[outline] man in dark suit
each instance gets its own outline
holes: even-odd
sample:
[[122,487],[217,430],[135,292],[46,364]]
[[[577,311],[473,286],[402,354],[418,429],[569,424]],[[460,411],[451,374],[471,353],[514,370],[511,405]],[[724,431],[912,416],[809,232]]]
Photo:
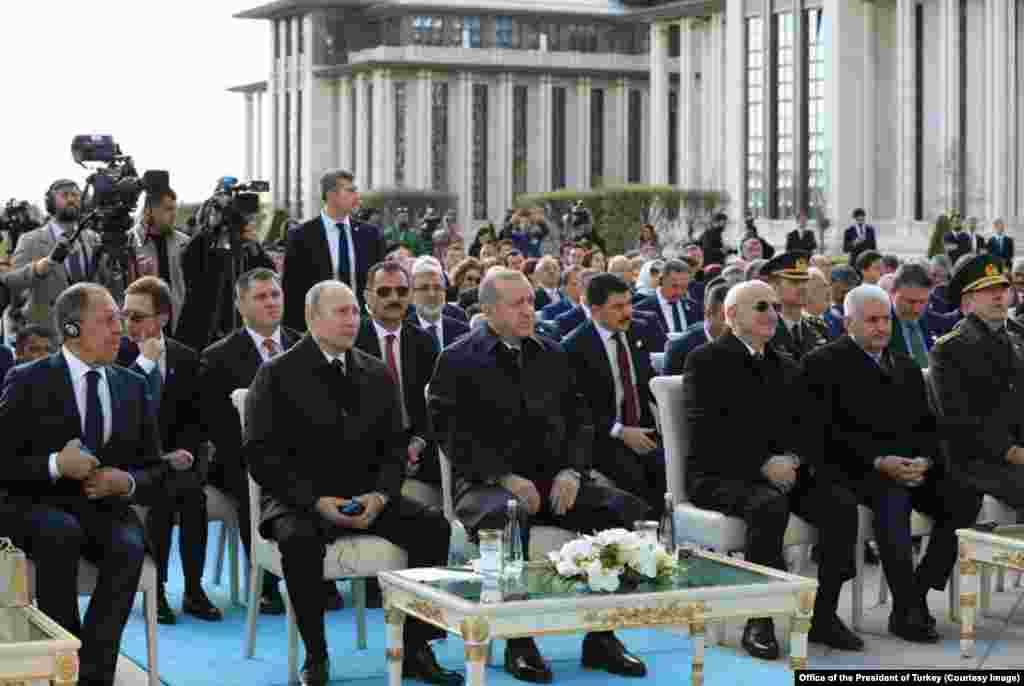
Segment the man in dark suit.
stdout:
[[735,249],[726,249],[724,244],[723,233],[727,225],[728,219],[727,214],[719,212],[714,215],[710,226],[702,232],[699,240],[704,258],[707,264],[725,264],[727,254],[736,253]]
[[362,320],[355,343],[357,349],[385,362],[399,392],[403,431],[407,439],[405,474],[440,487],[440,473],[435,450],[426,440],[429,435],[424,390],[431,377],[439,350],[432,336],[417,326],[404,326],[404,317],[410,298],[411,289],[408,275],[398,263],[393,261],[379,263],[369,268],[364,299],[370,316]]
[[428,257],[421,257],[414,262],[412,270],[412,303],[406,319],[426,332],[432,337],[438,352],[457,338],[469,331],[468,323],[445,315],[443,275],[438,264]]
[[[14,542],[35,561],[38,608],[81,640],[79,685],[88,686],[113,686],[121,636],[135,599],[146,550],[144,529],[131,505],[153,503],[162,493],[166,466],[160,455],[160,444],[151,397],[144,377],[113,364],[121,341],[122,321],[118,307],[106,288],[89,282],[71,285],[57,299],[53,312],[66,341],[60,352],[10,370],[0,400],[0,431],[7,441],[0,489],[18,509],[11,533]],[[84,623],[80,619],[78,601],[78,563],[83,555],[100,570]]]
[[846,229],[844,235],[843,252],[849,254],[849,265],[856,266],[858,255],[867,250],[877,250],[876,232],[874,227],[865,223],[866,213],[864,209],[858,208],[851,214],[855,223]]
[[8,345],[0,345],[0,385],[8,372],[15,365],[15,354]]
[[555,321],[558,316],[572,309],[580,303],[579,273],[584,269],[580,266],[569,266],[561,273],[560,282],[560,289],[561,301],[549,304],[540,309],[540,318],[547,321]]
[[890,340],[887,346],[887,351],[901,353],[908,356],[922,369],[927,368],[929,364],[928,352],[939,335],[932,327],[935,317],[930,317],[927,310],[932,282],[927,270],[921,263],[909,262],[900,266],[896,273],[891,295],[892,307],[891,317],[892,323]]
[[988,239],[986,247],[988,253],[993,255],[1002,259],[1005,267],[1011,267],[1015,254],[1015,250],[1014,239],[1005,233],[1006,229],[1005,221],[1001,218],[993,221],[993,226],[994,234]]
[[294,330],[303,331],[305,326],[303,318],[305,295],[312,285],[323,280],[336,278],[345,283],[361,298],[365,290],[368,268],[385,259],[385,243],[377,227],[357,222],[350,216],[359,203],[359,195],[350,172],[335,169],[327,172],[321,177],[321,193],[324,206],[319,216],[306,222],[288,235],[283,286],[285,297],[285,324]]
[[860,283],[860,277],[855,268],[849,265],[836,265],[832,270],[830,283],[832,303],[823,315],[829,340],[834,340],[842,336],[845,330],[843,306],[846,294]]
[[762,267],[761,278],[777,292],[780,304],[776,333],[771,342],[775,349],[789,356],[795,361],[799,362],[805,354],[827,342],[825,328],[804,312],[807,303],[808,271],[809,254],[797,252],[785,252],[777,255]]
[[[663,267],[661,283],[655,294],[637,303],[635,309],[641,313],[648,312],[655,314],[666,334],[684,334],[688,326],[703,319],[703,313],[700,306],[688,296],[688,287],[691,276],[690,264],[682,260],[668,260]],[[668,339],[667,335],[659,340],[655,352],[664,351]]]
[[[438,510],[427,508],[400,495],[408,444],[398,392],[389,366],[352,346],[359,329],[360,307],[348,286],[333,280],[314,285],[306,297],[306,317],[309,334],[291,350],[267,362],[258,371],[247,396],[245,452],[254,478],[264,489],[259,531],[279,544],[284,573],[306,655],[301,677],[307,686],[325,686],[330,673],[323,617],[325,602],[322,574],[326,543],[354,534],[365,533],[385,538],[406,551],[410,568],[442,566],[447,562],[450,526]],[[439,667],[427,641],[444,636],[444,632],[410,616],[404,628],[403,676],[447,686],[462,684],[462,676]],[[340,508],[351,499],[363,506],[360,513],[342,515]],[[327,459],[329,453],[346,459]]]
[[[810,353],[804,360],[805,378],[809,391],[811,412],[817,412],[817,464],[822,465],[820,476],[851,489],[875,514],[874,529],[886,578],[893,592],[894,604],[889,620],[889,632],[911,642],[935,643],[940,639],[927,606],[927,591],[944,588],[957,555],[956,529],[972,526],[982,503],[975,491],[952,480],[940,459],[936,420],[930,409],[924,379],[917,364],[903,352],[891,350],[891,313],[893,306],[883,288],[863,284],[846,297],[847,328],[850,335]],[[912,509],[932,517],[934,525],[925,555],[915,572],[910,522]],[[927,287],[920,289],[922,311],[927,300]]]
[[620,488],[643,498],[659,517],[663,509],[666,480],[664,454],[656,430],[652,407],[655,402],[648,383],[653,374],[649,350],[631,328],[632,307],[628,284],[616,275],[606,273],[593,276],[588,286],[587,297],[591,318],[565,338],[563,345],[574,370],[580,392],[590,410],[595,432],[593,450],[594,467],[607,476]]
[[185,582],[183,612],[207,621],[220,621],[222,612],[210,602],[201,585],[207,546],[208,516],[204,487],[208,472],[205,456],[199,452],[202,439],[199,383],[199,356],[195,351],[163,335],[174,307],[171,290],[163,280],[153,276],[145,276],[135,281],[126,288],[124,310],[127,337],[123,339],[117,362],[147,378],[155,406],[164,459],[171,467],[168,473],[165,497],[148,510],[146,528],[153,546],[159,581],[157,619],[161,624],[175,624],[176,618],[165,595],[172,532],[176,515],[180,518],[179,546]]
[[[589,478],[590,464],[572,367],[562,347],[554,341],[533,335],[533,289],[524,276],[506,269],[488,273],[479,289],[487,323],[441,352],[431,385],[428,405],[436,435],[454,466],[456,515],[474,536],[481,529],[501,528],[506,524],[508,498],[518,498],[527,540],[531,523],[549,523],[572,530],[591,531],[614,527],[629,528],[649,510],[647,504],[628,492],[599,485]],[[584,640],[583,665],[623,675],[641,676],[647,672],[642,662],[630,654],[611,632],[590,633]],[[506,646],[505,667],[516,679],[549,683],[553,675],[530,638],[510,639]]]
[[28,325],[20,328],[15,338],[15,349],[14,362],[4,370],[4,376],[13,364],[21,364],[43,358],[53,353],[57,347],[57,336],[51,328],[38,325]]
[[[257,269],[240,276],[235,288],[236,307],[242,319],[244,326],[204,350],[201,356],[200,386],[202,390],[204,433],[214,444],[216,451],[210,474],[210,482],[233,498],[238,509],[241,538],[247,555],[251,555],[248,468],[242,452],[242,438],[239,418],[230,396],[234,390],[248,387],[262,363],[294,345],[299,340],[299,334],[281,326],[284,309],[280,280],[276,273],[268,269]],[[264,579],[260,611],[267,614],[283,614],[285,610],[278,588],[278,579],[268,572]]]
[[964,228],[960,212],[952,211],[950,218],[950,231],[943,236],[943,242],[946,254],[955,269],[959,258],[975,250],[975,242],[972,235]]
[[719,277],[710,282],[705,295],[704,307],[705,319],[690,326],[685,335],[670,342],[666,348],[663,375],[679,375],[683,373],[686,358],[690,352],[704,344],[719,339],[727,330],[724,311],[724,305],[729,287],[723,278]]
[[953,473],[980,492],[991,495],[1017,509],[1024,508],[1024,421],[1019,410],[1024,399],[1024,339],[1006,330],[1006,292],[1009,285],[1000,259],[990,255],[979,255],[957,266],[950,283],[950,299],[967,315],[951,332],[937,340],[930,353],[930,374],[944,419],[957,429],[949,438]]
[[797,223],[797,227],[787,234],[785,248],[785,252],[800,251],[810,254],[814,254],[818,247],[816,238],[813,229],[808,227],[808,219],[806,211],[801,211]]
[[600,272],[592,268],[582,268],[576,274],[576,284],[578,288],[578,296],[576,304],[556,317],[554,321],[558,331],[559,338],[563,338],[588,319],[585,301],[585,296],[590,280]]
[[933,283],[933,287],[929,297],[929,310],[941,314],[945,314],[957,311],[957,307],[949,302],[948,287],[952,266],[946,255],[935,255],[929,261],[929,274]]
[[538,286],[535,292],[535,309],[542,310],[549,305],[561,303],[565,298],[564,294],[558,289],[561,276],[561,269],[555,257],[548,255],[541,258],[537,264],[534,274]]
[[[808,424],[807,398],[796,363],[769,344],[776,331],[778,296],[770,286],[754,280],[734,286],[726,296],[725,313],[731,332],[714,342],[696,349],[687,358],[683,376],[689,449],[687,457],[687,490],[694,505],[743,518],[747,526],[745,556],[751,562],[785,570],[782,539],[792,512],[819,528],[819,583],[809,639],[835,648],[860,650],[864,643],[841,623],[836,613],[842,583],[855,576],[854,550],[858,529],[856,501],[851,492],[815,475],[814,454],[805,450],[813,429]],[[779,651],[771,618],[748,620],[741,643],[753,657],[777,659]]]

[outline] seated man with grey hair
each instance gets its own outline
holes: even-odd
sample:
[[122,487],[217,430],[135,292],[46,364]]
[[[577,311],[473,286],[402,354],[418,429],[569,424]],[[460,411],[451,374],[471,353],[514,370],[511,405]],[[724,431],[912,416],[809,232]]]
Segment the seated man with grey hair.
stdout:
[[657,337],[655,352],[663,351],[668,340],[668,334],[675,336],[685,334],[687,327],[703,319],[703,312],[699,304],[689,296],[689,286],[692,276],[692,270],[689,263],[679,258],[666,261],[662,272],[661,283],[653,295],[635,304],[635,311],[642,314],[651,313],[656,316],[664,334]]
[[[894,604],[889,619],[889,632],[911,642],[935,643],[940,639],[926,601],[929,589],[944,589],[957,556],[956,529],[972,526],[980,508],[980,496],[951,477],[940,458],[937,421],[930,409],[924,378],[915,362],[901,349],[895,348],[890,341],[900,334],[891,330],[896,307],[923,311],[928,287],[919,285],[916,269],[897,277],[910,291],[911,304],[895,305],[881,287],[862,284],[845,297],[846,326],[850,335],[811,352],[804,359],[804,376],[816,420],[812,423],[819,477],[847,488],[874,511],[874,530],[885,575],[893,592]],[[933,526],[927,551],[915,571],[910,522],[912,509],[930,516]],[[923,268],[912,263],[901,265],[901,271],[917,266],[926,278]]]
[[468,323],[446,314],[447,308],[452,307],[462,312],[461,308],[444,302],[445,294],[442,270],[439,263],[432,257],[424,256],[416,259],[412,268],[412,300],[408,313],[407,320],[418,326],[432,336],[438,351],[469,330]]
[[[480,530],[505,528],[510,498],[519,502],[525,550],[529,550],[530,526],[546,522],[575,532],[629,527],[646,515],[649,505],[633,494],[597,483],[589,474],[592,442],[590,431],[585,431],[580,392],[568,355],[559,343],[534,333],[534,289],[524,275],[506,268],[487,273],[479,290],[486,322],[442,351],[429,387],[428,406],[435,436],[452,462],[455,485],[454,502],[456,515],[475,538]],[[583,640],[583,666],[626,676],[643,676],[647,669],[610,631],[589,633]],[[518,638],[507,641],[504,668],[519,680],[548,683],[553,674],[531,638]]]
[[946,329],[941,316],[928,310],[929,295],[932,284],[927,267],[919,262],[908,262],[901,265],[895,273],[894,283],[890,296],[892,304],[892,333],[887,349],[891,352],[899,352],[909,356],[921,369],[928,368],[928,353],[937,338],[943,334]]
[[681,375],[683,371],[687,355],[700,346],[719,338],[728,331],[725,319],[724,307],[727,294],[731,288],[721,276],[709,281],[704,300],[704,320],[691,325],[685,335],[669,342],[665,352],[664,375]]
[[[771,341],[777,330],[779,295],[765,282],[751,281],[732,287],[725,298],[725,314],[730,331],[714,342],[697,348],[687,356],[683,376],[688,437],[687,491],[694,505],[742,518],[747,526],[745,552],[748,561],[784,570],[783,539],[792,512],[819,528],[819,582],[809,639],[834,648],[860,650],[863,641],[843,625],[836,613],[842,583],[855,576],[854,548],[857,535],[857,503],[852,493],[827,479],[816,477],[813,467],[821,467],[809,459],[821,457],[808,443],[817,430],[810,422],[812,414],[796,362],[775,349]],[[742,646],[755,658],[776,659],[780,652],[771,618],[749,619],[743,633]]]

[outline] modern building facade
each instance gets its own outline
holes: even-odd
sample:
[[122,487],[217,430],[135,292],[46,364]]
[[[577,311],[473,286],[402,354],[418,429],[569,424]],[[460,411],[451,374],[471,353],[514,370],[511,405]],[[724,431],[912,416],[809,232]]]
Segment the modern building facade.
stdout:
[[855,207],[865,207],[890,250],[916,253],[937,214],[954,206],[984,222],[1003,216],[1014,232],[1024,211],[1024,175],[1017,171],[1024,156],[1024,93],[1018,47],[1024,45],[1024,23],[1015,0],[690,0],[662,4],[608,0],[416,0],[281,0],[236,15],[268,22],[272,58],[267,81],[233,88],[245,96],[246,173],[270,179],[274,201],[297,217],[312,215],[319,205],[317,183],[321,170],[336,165],[354,170],[360,188],[404,187],[450,191],[459,197],[459,223],[471,229],[486,221],[499,222],[517,193],[633,182],[668,183],[688,188],[727,190],[732,200],[728,212],[736,220],[750,207],[770,237],[785,230],[802,208],[831,220],[835,242]]

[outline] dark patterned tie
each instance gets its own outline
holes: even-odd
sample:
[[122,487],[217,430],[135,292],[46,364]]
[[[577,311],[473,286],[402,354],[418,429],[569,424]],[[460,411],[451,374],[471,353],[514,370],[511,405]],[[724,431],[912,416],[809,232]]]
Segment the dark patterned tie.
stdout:
[[86,401],[85,434],[83,442],[94,455],[98,455],[103,442],[104,420],[102,407],[99,396],[98,387],[100,379],[100,372],[94,369],[86,373],[87,388]]
[[638,426],[640,421],[637,395],[630,366],[628,346],[623,333],[616,333],[615,338],[617,345],[617,360],[623,391],[622,416],[622,423],[628,427]]

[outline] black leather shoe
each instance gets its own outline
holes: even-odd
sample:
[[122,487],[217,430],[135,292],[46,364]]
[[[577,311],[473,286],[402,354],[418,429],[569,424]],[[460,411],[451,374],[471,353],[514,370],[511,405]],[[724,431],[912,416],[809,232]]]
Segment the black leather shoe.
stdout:
[[330,611],[336,611],[342,609],[344,606],[344,601],[334,581],[325,581],[325,591],[326,595],[325,604],[325,610]]
[[941,639],[935,627],[929,624],[926,614],[919,608],[916,607],[902,614],[892,613],[889,619],[889,632],[908,641],[918,643],[936,643]]
[[551,683],[553,679],[553,674],[550,668],[539,652],[532,638],[511,639],[507,642],[505,652],[505,670],[518,680],[536,683]]
[[439,686],[460,686],[465,682],[462,673],[442,668],[437,662],[430,645],[424,644],[420,647],[403,656],[402,671],[403,678],[410,678]]
[[583,642],[582,656],[581,661],[583,667],[591,669],[600,669],[620,676],[637,677],[644,677],[647,671],[644,663],[638,658],[629,652],[612,632],[594,632],[586,635]]
[[812,643],[823,644],[835,649],[851,651],[861,651],[864,647],[864,641],[843,623],[838,616],[834,615],[830,618],[819,620],[813,620],[807,639]]
[[324,686],[328,685],[330,670],[329,658],[313,659],[307,657],[300,672],[300,678],[302,686]]
[[172,625],[176,624],[176,616],[170,606],[166,596],[164,587],[161,585],[158,590],[158,595],[157,600],[158,604],[157,611],[157,620],[159,624],[166,625]]
[[753,657],[768,660],[775,660],[780,656],[780,650],[775,635],[773,620],[769,618],[757,618],[748,620],[744,630],[741,643],[744,649]]
[[275,587],[272,591],[264,591],[259,601],[259,608],[260,614],[269,615],[281,615],[285,614],[285,608],[283,598]]
[[183,612],[205,621],[221,621],[223,617],[222,611],[211,602],[201,588],[198,593],[187,595],[183,598],[183,603],[182,608]]

